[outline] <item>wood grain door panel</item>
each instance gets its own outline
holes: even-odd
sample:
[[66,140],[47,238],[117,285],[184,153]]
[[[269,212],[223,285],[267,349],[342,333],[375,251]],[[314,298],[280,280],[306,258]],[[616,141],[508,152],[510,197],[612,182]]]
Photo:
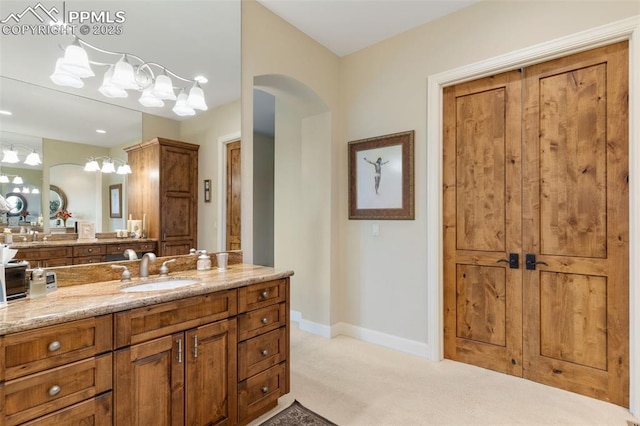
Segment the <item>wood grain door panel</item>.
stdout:
[[236,141],[227,144],[227,163],[226,180],[227,184],[226,193],[226,250],[241,250],[241,141]]

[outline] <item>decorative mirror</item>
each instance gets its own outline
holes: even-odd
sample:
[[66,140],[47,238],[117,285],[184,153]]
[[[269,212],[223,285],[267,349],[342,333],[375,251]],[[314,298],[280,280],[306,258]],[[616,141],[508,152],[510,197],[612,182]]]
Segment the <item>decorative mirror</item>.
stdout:
[[67,199],[66,195],[63,190],[58,187],[54,185],[50,185],[49,204],[49,209],[50,219],[56,219],[56,213],[61,210],[66,209],[67,205]]
[[7,194],[5,198],[7,202],[10,206],[15,206],[8,213],[7,211],[7,216],[18,216],[22,213],[27,211],[27,205],[28,207],[27,201],[24,196],[18,193],[12,193]]

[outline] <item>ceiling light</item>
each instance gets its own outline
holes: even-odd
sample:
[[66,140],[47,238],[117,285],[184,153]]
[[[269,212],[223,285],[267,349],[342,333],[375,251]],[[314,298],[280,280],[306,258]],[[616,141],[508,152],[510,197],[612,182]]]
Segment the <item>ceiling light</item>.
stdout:
[[195,115],[195,110],[187,104],[187,95],[183,88],[177,98],[176,104],[172,110],[176,115],[181,116],[191,116]]
[[17,152],[14,150],[12,146],[11,146],[9,150],[3,150],[4,155],[2,159],[2,162],[9,163],[17,163],[21,160],[19,160]]
[[200,83],[204,84],[208,82],[208,79],[206,77],[199,75],[194,78],[195,81]]
[[0,115],[5,115],[9,116],[12,115],[12,112],[5,110],[0,110]]
[[7,175],[2,174],[1,176],[0,174],[0,183],[9,183],[9,179]]
[[109,160],[104,160],[103,163],[101,170],[102,173],[107,173],[105,174],[113,173],[116,171],[113,163]]
[[[196,114],[194,109],[207,110],[204,91],[200,85],[208,81],[205,77],[199,76],[194,79],[183,78],[160,64],[153,62],[148,62],[131,53],[111,51],[97,47],[75,36],[73,42],[67,46],[63,57],[57,60],[54,73],[49,77],[56,85],[81,88],[85,85],[82,79],[95,76],[91,66],[103,66],[108,67],[103,76],[103,80],[99,90],[104,96],[111,98],[128,98],[127,90],[135,90],[141,92],[139,102],[146,107],[164,107],[167,100],[177,101],[175,89],[183,90],[189,90],[189,96],[185,96],[186,105],[181,101],[180,105],[174,105],[173,111],[182,116],[191,116]],[[99,55],[100,63],[90,59],[89,54]],[[104,62],[109,55],[113,55],[113,60]]]
[[32,166],[36,166],[42,163],[38,153],[34,150],[34,151],[28,154],[24,162],[26,164]]
[[12,181],[13,184],[22,184],[24,183],[22,178],[19,176],[15,176],[13,180]]
[[102,134],[106,134],[107,132],[105,130],[101,129],[96,129],[96,133]]
[[60,64],[60,69],[71,74],[81,78],[93,77],[95,75],[90,66],[87,53],[81,45],[78,38],[76,37],[73,43],[68,46],[65,50],[63,60]]

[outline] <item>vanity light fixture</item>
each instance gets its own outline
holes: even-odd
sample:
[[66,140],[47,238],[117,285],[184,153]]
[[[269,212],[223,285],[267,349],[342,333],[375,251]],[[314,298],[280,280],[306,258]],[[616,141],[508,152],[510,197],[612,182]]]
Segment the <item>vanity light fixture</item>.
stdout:
[[9,183],[9,179],[7,175],[3,174],[1,175],[0,176],[0,183]]
[[39,194],[40,192],[38,188],[36,187],[35,186],[31,192],[33,194]]
[[[114,173],[122,175],[132,173],[130,166],[125,162],[117,158],[113,159],[109,157],[96,157],[92,158],[85,164],[84,171],[91,172],[95,172],[100,171],[106,174]],[[116,170],[115,165],[117,163],[122,163]],[[102,160],[102,165],[101,167],[97,160]]]
[[4,155],[2,159],[2,162],[7,163],[13,163],[11,164],[17,163],[20,161],[18,157],[17,151],[14,150],[12,145],[8,150],[3,150]]
[[[206,83],[207,79],[199,76],[194,79],[187,79],[171,71],[164,66],[154,62],[147,62],[134,54],[128,53],[111,51],[99,48],[75,36],[73,42],[64,49],[64,56],[57,60],[54,73],[49,77],[56,85],[80,88],[84,86],[82,79],[95,76],[90,65],[108,67],[103,76],[103,82],[98,90],[105,96],[111,98],[124,98],[128,97],[127,89],[142,92],[139,101],[145,107],[163,107],[166,101],[177,101],[172,111],[180,116],[194,116],[196,109],[206,111],[207,107],[203,91],[200,85]],[[90,60],[87,50],[91,52],[93,56],[105,57],[109,55],[117,57],[117,62],[101,62]],[[180,86],[174,87],[172,77],[180,82]],[[180,95],[176,98],[175,89],[180,90]]]
[[36,166],[41,164],[41,160],[39,154],[32,148],[25,146],[14,145],[10,145],[9,149],[3,149],[3,157],[1,162],[14,164],[20,162],[18,155],[18,151],[14,148],[19,147],[28,152],[25,159],[24,164],[32,166]]
[[18,184],[22,184],[24,183],[23,179],[19,176],[15,176],[13,180],[12,179],[12,183],[18,185]]

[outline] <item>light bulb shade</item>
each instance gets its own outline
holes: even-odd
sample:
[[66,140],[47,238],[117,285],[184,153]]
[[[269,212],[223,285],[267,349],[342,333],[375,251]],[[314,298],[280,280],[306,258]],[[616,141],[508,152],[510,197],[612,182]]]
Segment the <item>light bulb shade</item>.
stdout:
[[24,163],[31,166],[36,166],[40,164],[41,164],[41,160],[37,152],[34,151],[27,155],[26,159],[25,159]]
[[112,83],[112,78],[114,71],[114,66],[112,65],[105,73],[103,79],[103,83],[98,90],[105,96],[111,98],[124,98],[128,97],[127,92],[123,89],[116,86]]
[[30,192],[33,194],[39,194],[40,192],[38,188],[36,187]]
[[182,90],[178,96],[175,106],[172,110],[176,115],[181,116],[191,116],[195,115],[195,110],[187,104],[187,94]]
[[16,193],[20,193],[20,188],[18,187],[14,187],[13,191],[12,192]]
[[31,193],[30,192],[29,188],[27,187],[23,187],[22,193],[27,194]]
[[13,184],[22,184],[24,183],[22,178],[19,176],[15,176],[13,180],[12,181]]
[[143,90],[141,97],[139,99],[139,103],[146,107],[164,107],[164,102],[160,99],[154,96],[152,87],[151,86]]
[[117,87],[123,89],[133,89],[137,90],[138,86],[135,79],[135,75],[133,67],[129,62],[125,54],[115,65],[111,79],[111,83]]
[[91,172],[95,172],[101,169],[97,161],[95,160],[90,160],[85,164],[84,171]]
[[8,176],[4,175],[0,175],[0,183],[9,183],[9,179]]
[[193,109],[198,109],[204,111],[208,109],[205,101],[204,94],[202,89],[197,82],[196,82],[190,90],[187,100],[187,105]]
[[153,87],[153,95],[157,98],[163,100],[176,100],[176,97],[173,88],[172,82],[169,76],[165,74],[161,74],[156,77],[155,83]]
[[90,66],[87,53],[82,47],[77,39],[66,48],[63,60],[60,65],[60,69],[79,78],[93,77],[95,75]]
[[50,77],[51,81],[60,86],[72,87],[77,88],[81,88],[84,86],[84,82],[78,77],[72,74],[61,69],[60,65],[64,58],[59,58],[56,63],[55,71]]
[[124,164],[124,165],[119,166],[116,173],[122,175],[126,174],[130,174],[133,172],[128,164]]
[[103,163],[101,170],[102,173],[107,173],[105,174],[114,173],[115,171],[114,163],[108,160],[104,160]]
[[21,160],[19,160],[17,152],[11,148],[8,150],[3,150],[4,155],[2,159],[2,162],[9,163],[17,163]]

